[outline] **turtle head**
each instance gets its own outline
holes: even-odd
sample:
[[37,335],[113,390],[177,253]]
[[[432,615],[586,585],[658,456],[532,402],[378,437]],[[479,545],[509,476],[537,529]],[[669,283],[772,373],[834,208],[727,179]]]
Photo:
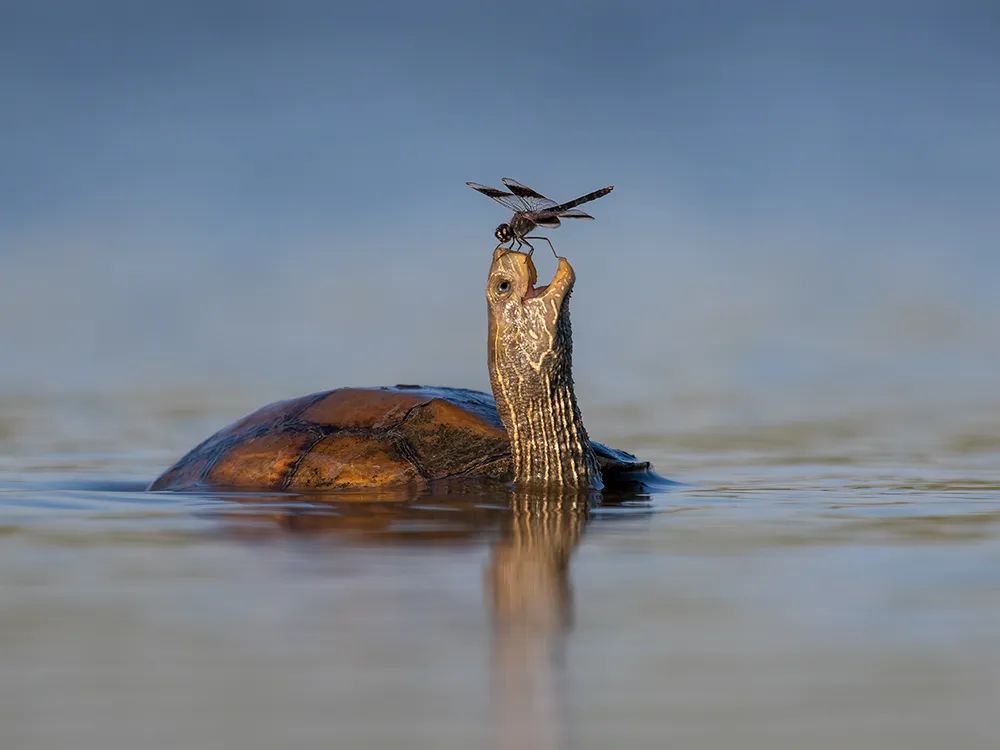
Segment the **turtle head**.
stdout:
[[548,285],[536,288],[537,272],[530,254],[507,250],[499,245],[494,253],[487,284],[486,294],[490,317],[491,341],[491,366],[518,366],[528,363],[537,373],[550,360],[562,353],[558,346],[570,344],[561,338],[569,336],[567,301],[575,280],[573,268],[565,258],[560,258],[558,268],[553,279]]
[[503,223],[498,226],[495,231],[495,238],[502,244],[509,243],[512,239],[512,232],[509,224]]

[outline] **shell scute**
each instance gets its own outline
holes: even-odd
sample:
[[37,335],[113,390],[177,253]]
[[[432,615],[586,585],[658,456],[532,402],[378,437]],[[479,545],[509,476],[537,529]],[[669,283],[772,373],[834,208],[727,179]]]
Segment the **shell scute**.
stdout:
[[418,392],[410,393],[384,389],[344,388],[328,392],[302,412],[298,417],[306,422],[343,429],[365,429],[384,430],[399,424],[410,409],[428,401],[428,397]]
[[481,414],[442,398],[434,398],[409,412],[399,431],[426,478],[439,479],[473,471],[488,463],[509,459],[509,445],[506,432]]
[[396,450],[390,442],[370,435],[341,432],[324,437],[314,444],[309,452],[302,457],[286,484],[287,489],[327,489],[349,487],[378,487],[403,484],[423,479],[416,467]]
[[216,459],[216,455],[209,451],[200,451],[196,449],[186,455],[166,471],[151,484],[149,490],[156,490],[200,486],[203,482],[203,477]]
[[321,393],[275,402],[264,406],[231,424],[215,436],[235,436],[258,431],[262,428],[273,428],[279,424],[293,419],[319,399],[326,394]]
[[204,476],[203,483],[211,486],[232,487],[248,486],[255,487],[282,487],[291,471],[302,455],[319,437],[307,432],[285,432],[266,433],[235,442],[214,464]]

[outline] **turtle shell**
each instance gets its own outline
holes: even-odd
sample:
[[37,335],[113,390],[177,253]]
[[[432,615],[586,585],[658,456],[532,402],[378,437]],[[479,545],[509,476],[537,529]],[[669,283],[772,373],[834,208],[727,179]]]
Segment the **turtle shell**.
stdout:
[[[190,490],[207,487],[285,490],[289,491],[387,487],[452,478],[483,478],[509,482],[513,477],[509,443],[492,396],[482,392],[464,389],[397,385],[378,388],[343,388],[270,404],[235,422],[202,442],[152,483],[150,490]],[[595,442],[594,446],[606,478],[648,470],[649,465],[624,452],[614,450]]]

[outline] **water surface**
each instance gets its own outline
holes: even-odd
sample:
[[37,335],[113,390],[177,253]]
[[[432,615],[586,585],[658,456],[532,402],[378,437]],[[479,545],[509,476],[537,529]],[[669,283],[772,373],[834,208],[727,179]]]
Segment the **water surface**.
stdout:
[[0,734],[9,748],[256,748],[683,747],[993,748],[1000,742],[1000,528],[1000,430],[981,410],[934,419],[896,413],[711,426],[686,416],[674,429],[641,429],[640,405],[593,404],[592,433],[645,456],[681,484],[597,503],[520,497],[504,489],[437,488],[414,497],[146,493],[144,484],[195,440],[239,413],[243,395],[218,393],[199,400],[127,394],[4,399],[0,427],[0,655]]

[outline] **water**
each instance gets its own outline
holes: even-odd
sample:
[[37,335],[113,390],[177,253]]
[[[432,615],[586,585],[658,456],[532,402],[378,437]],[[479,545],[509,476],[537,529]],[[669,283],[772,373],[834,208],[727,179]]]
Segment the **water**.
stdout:
[[256,404],[245,393],[221,390],[192,393],[21,394],[0,400],[0,735],[4,749],[222,748],[719,747],[994,748],[1000,741],[1000,504],[1000,427],[989,410],[885,411],[812,419],[745,420],[727,425],[691,416],[700,409],[676,403],[639,418],[643,404],[592,403],[585,413],[594,435],[639,453],[682,484],[597,505],[525,499],[506,492],[432,491],[418,497],[181,495],[145,493],[144,484],[195,440]]

